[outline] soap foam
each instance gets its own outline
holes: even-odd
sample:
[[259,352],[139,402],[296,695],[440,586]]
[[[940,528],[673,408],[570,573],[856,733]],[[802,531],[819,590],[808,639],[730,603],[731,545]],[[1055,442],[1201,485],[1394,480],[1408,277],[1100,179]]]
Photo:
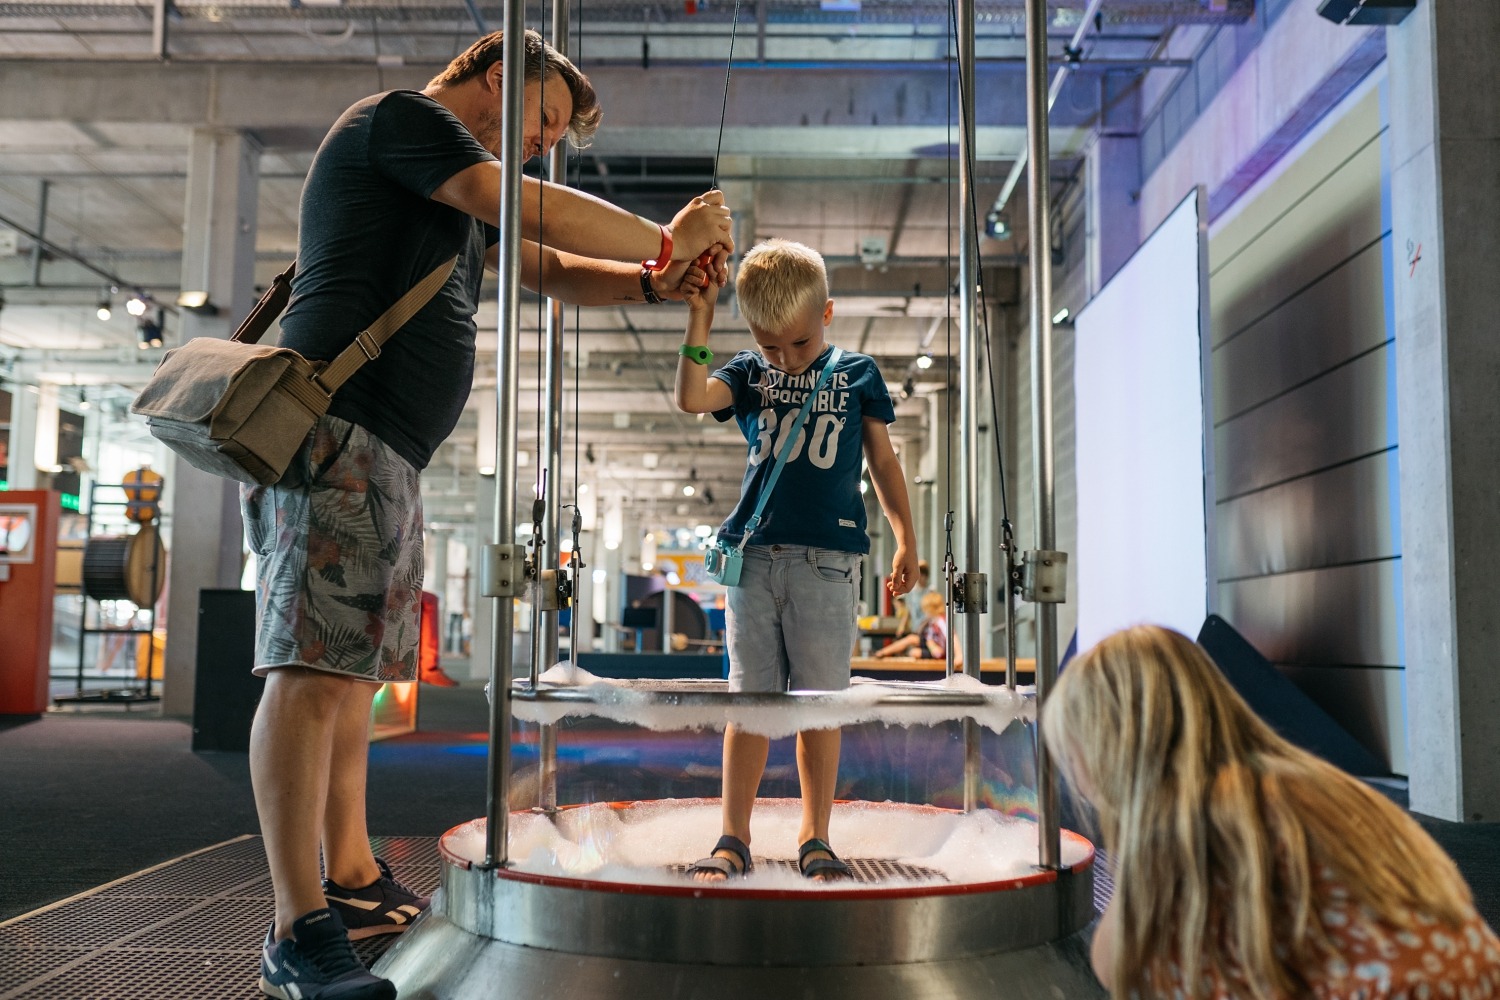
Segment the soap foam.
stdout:
[[[672,865],[688,864],[709,854],[722,829],[718,799],[679,800],[667,799],[618,807],[603,803],[562,810],[553,817],[531,812],[512,813],[509,828],[509,855],[515,871],[641,885],[683,885],[688,878],[671,870]],[[887,860],[927,869],[935,874],[925,880],[897,882],[901,885],[956,883],[969,884],[1011,880],[1033,874],[1038,860],[1037,824],[989,810],[964,814],[923,806],[856,802],[835,804],[828,838],[840,857]],[[757,858],[795,859],[801,804],[791,799],[758,799],[751,823],[752,854]],[[713,884],[727,889],[889,889],[893,883],[813,882],[781,866],[760,864],[750,876]],[[447,849],[476,864],[483,859],[485,821],[481,818],[459,827],[445,838]],[[1064,867],[1076,864],[1088,857],[1089,846],[1079,838],[1063,837],[1061,854]]]

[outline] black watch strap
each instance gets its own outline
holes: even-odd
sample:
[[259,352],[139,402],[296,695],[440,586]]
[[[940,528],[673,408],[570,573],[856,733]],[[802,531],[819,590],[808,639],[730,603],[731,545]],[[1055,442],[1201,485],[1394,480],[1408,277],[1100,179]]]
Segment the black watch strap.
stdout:
[[664,301],[653,289],[650,278],[652,272],[647,267],[642,267],[639,277],[641,289],[645,300],[648,304],[660,304]]

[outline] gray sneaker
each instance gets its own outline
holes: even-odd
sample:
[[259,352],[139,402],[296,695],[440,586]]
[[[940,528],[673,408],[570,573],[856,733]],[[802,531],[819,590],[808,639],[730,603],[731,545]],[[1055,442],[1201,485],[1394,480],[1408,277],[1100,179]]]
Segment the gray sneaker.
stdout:
[[397,881],[385,861],[375,858],[381,876],[370,885],[359,889],[347,889],[325,878],[323,888],[329,907],[340,915],[351,939],[359,940],[382,934],[400,933],[408,928],[413,920],[428,908],[430,897],[419,896]]
[[395,1000],[398,991],[392,983],[369,972],[357,957],[338,914],[330,909],[319,909],[298,918],[293,924],[291,937],[278,942],[274,937],[274,925],[268,932],[262,952],[260,987],[264,995],[282,1000]]

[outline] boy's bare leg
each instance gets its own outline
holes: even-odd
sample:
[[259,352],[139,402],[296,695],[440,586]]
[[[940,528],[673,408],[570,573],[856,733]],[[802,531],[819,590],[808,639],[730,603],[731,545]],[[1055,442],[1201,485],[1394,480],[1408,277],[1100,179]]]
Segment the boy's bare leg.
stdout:
[[[767,760],[770,741],[767,737],[743,731],[733,724],[727,724],[725,731],[723,756],[722,803],[723,833],[738,838],[746,844],[750,844],[750,819],[759,785]],[[698,872],[694,877],[701,881],[723,881],[727,876],[716,872]],[[717,851],[716,856],[725,857],[737,866],[740,862],[738,856],[728,851]]]
[[326,876],[338,885],[348,888],[361,888],[373,883],[380,875],[370,846],[367,825],[366,793],[371,705],[379,684],[359,682],[344,700],[335,723],[327,796],[323,819],[322,838]]
[[295,667],[284,667],[270,671],[251,729],[250,766],[256,806],[273,884],[275,903],[275,935],[278,940],[289,936],[294,919],[326,906],[319,872],[319,842],[328,790],[335,728],[342,703],[361,683],[338,675]]
[[[802,800],[802,816],[798,840],[799,844],[815,838],[828,842],[831,813],[836,786],[841,746],[841,729],[802,731],[797,736],[797,760]],[[827,857],[825,852],[815,851],[806,856],[809,861]],[[818,880],[827,880],[834,876],[820,875]]]

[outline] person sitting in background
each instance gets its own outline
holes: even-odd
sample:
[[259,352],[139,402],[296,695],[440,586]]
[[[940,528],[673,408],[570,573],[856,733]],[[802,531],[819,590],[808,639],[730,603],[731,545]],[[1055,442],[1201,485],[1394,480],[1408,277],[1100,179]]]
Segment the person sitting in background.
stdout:
[[922,617],[921,602],[926,595],[933,592],[930,583],[930,567],[927,560],[919,560],[917,583],[912,589],[897,599],[897,634],[903,637],[917,632]]
[[1148,624],[1112,634],[1067,666],[1042,711],[1042,735],[1072,787],[1093,806],[1116,888],[1092,939],[1092,966],[1112,998],[1200,997],[1256,1000],[1500,996],[1500,940],[1479,916],[1457,867],[1412,818],[1370,787],[1284,740],[1253,714],[1200,647],[1178,632]]
[[[949,639],[943,594],[936,591],[928,591],[922,595],[920,608],[924,616],[916,630],[893,641],[875,652],[875,658],[885,658],[903,655],[914,658],[931,659],[946,659]],[[962,665],[962,647],[955,647],[955,665]]]

